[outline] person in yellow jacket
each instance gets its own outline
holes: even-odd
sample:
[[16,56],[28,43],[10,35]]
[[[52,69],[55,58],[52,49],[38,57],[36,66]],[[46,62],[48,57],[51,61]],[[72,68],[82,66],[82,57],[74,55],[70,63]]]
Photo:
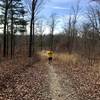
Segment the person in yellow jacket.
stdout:
[[48,51],[48,57],[49,65],[52,61],[53,55],[53,51],[49,50],[51,51]]

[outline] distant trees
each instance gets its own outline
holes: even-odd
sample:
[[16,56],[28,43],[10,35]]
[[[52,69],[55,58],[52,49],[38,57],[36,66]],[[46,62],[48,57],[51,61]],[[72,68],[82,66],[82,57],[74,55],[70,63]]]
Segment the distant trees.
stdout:
[[[45,30],[44,25],[45,19],[40,19],[40,16],[39,16],[44,3],[45,3],[45,0],[29,0],[29,2],[26,0],[23,1],[27,3],[26,4],[27,12],[22,2],[22,0],[1,0],[0,3],[0,12],[1,10],[0,19],[0,24],[4,26],[3,29],[3,56],[5,57],[9,55],[10,53],[11,58],[14,56],[16,44],[16,33],[19,32],[22,37],[24,37],[24,33],[27,31],[26,26],[29,25],[30,25],[29,31],[30,31],[28,36],[26,36],[29,41],[27,41],[28,45],[28,56],[31,57],[35,50],[35,45],[38,45],[42,51],[43,49],[43,45],[44,45],[53,51],[54,47],[60,46],[59,47],[62,45],[67,52],[71,54],[73,51],[79,53],[76,51],[78,51],[83,54],[90,60],[90,59],[94,59],[97,54],[99,54],[100,38],[100,4],[98,3],[95,4],[97,5],[89,6],[87,10],[86,16],[84,16],[86,20],[86,22],[82,23],[83,22],[79,23],[78,25],[78,18],[80,17],[79,12],[80,12],[80,8],[79,1],[76,6],[72,7],[71,11],[68,18],[64,20],[65,24],[63,30],[64,30],[60,35],[54,35],[56,29],[57,23],[57,18],[56,14],[51,14],[51,16],[49,18],[48,24],[47,26],[45,22],[46,28],[50,29],[49,30],[50,35],[45,35],[43,34]],[[20,39],[20,45],[22,49],[22,45],[24,50],[24,46],[22,43],[21,45],[21,41],[25,41],[21,38]],[[26,14],[29,16],[29,20],[28,17],[26,19]],[[80,23],[81,28],[79,29],[78,30],[79,25]],[[36,35],[36,33],[39,33],[39,35]],[[38,42],[35,42],[36,38]],[[36,27],[37,23],[39,25]],[[63,32],[65,34],[61,35]],[[28,19],[29,22],[27,22],[27,19]],[[80,32],[79,34],[79,30],[81,30]],[[57,43],[54,42],[56,41]],[[98,0],[94,0],[96,1]]]
[[95,31],[96,32],[99,34],[100,32],[100,5],[95,5],[97,6],[89,6],[89,8],[87,14],[89,21],[90,22],[92,27]]
[[38,40],[40,48],[41,52],[43,49],[43,37],[45,29],[45,26],[43,20],[40,19],[37,23],[37,27],[35,28],[37,28],[37,32],[39,35],[39,42]]
[[[22,7],[19,11],[19,16],[20,16],[19,20],[15,21],[15,31],[20,33],[20,41],[19,39],[20,42],[19,47],[20,45],[19,49],[21,54],[27,55],[25,54],[28,53],[24,51],[27,51],[26,44],[26,38],[27,28],[28,22],[26,18],[27,17],[27,13],[26,9],[22,6]],[[18,44],[17,42],[16,44]]]
[[[9,49],[9,43],[11,43],[10,47],[11,47],[10,51],[11,57],[11,59],[13,55],[14,56],[15,39],[13,38],[15,38],[15,34],[18,30],[17,24],[18,25],[20,25],[21,27],[22,23],[21,23],[23,20],[25,25],[26,21],[21,18],[23,16],[22,13],[24,12],[24,8],[21,0],[15,0],[17,1],[13,0],[1,0],[0,3],[0,8],[2,12],[2,14],[4,17],[3,21],[2,21],[3,23],[1,24],[4,24],[4,28],[3,32],[4,38],[3,55],[4,57],[8,55],[8,49],[9,51],[8,47]],[[10,38],[10,42],[9,40]]]
[[8,1],[10,0],[1,0],[0,5],[1,3],[0,8],[1,6],[3,10],[4,8],[4,32],[3,30],[4,38],[4,46],[3,49],[4,47],[3,51],[3,55],[5,58],[6,54],[6,31],[7,23],[7,19],[8,9],[11,2]]
[[67,25],[65,21],[64,31],[66,35],[67,39],[67,44],[66,44],[68,52],[71,53],[72,53],[73,48],[75,48],[75,44],[77,35],[77,27],[76,26],[78,18],[79,10],[80,12],[79,2],[78,2],[76,7],[72,7],[72,14],[69,15],[69,18],[67,23]]
[[[3,47],[3,56],[5,57],[9,54],[9,50],[10,50],[11,58],[12,58],[14,54],[15,42],[15,35],[19,30],[19,32],[24,33],[26,30],[27,21],[26,20],[24,17],[26,13],[25,9],[23,5],[22,0],[1,0],[0,3],[0,8],[2,12],[2,16],[0,16],[0,24],[3,24],[4,25],[3,34],[3,42],[4,40]],[[31,15],[30,26],[30,34],[29,38],[30,36],[29,43],[29,57],[31,57],[34,52],[34,42],[35,38],[34,40],[35,28],[35,22],[37,21],[39,13],[40,13],[42,6],[43,5],[45,0],[33,0],[29,2],[27,2],[26,7],[29,9],[27,9]],[[42,48],[42,41],[41,43],[41,50]],[[42,40],[42,35],[41,37],[41,42]],[[26,0],[23,1],[26,2]],[[31,3],[31,7],[30,5]]]
[[57,23],[56,14],[52,14],[49,19],[49,23],[50,35],[49,45],[49,49],[53,50],[54,49],[53,46],[54,38],[54,34],[55,28]]
[[100,38],[100,8],[97,4],[96,6],[90,6],[88,7],[87,16],[88,20],[86,24],[85,22],[83,26],[84,33],[83,31],[83,36],[85,51],[85,56],[86,54],[88,58],[90,63],[92,64],[95,59],[95,56],[97,56],[96,53],[97,53],[99,48],[98,49],[98,45]]
[[[15,41],[14,36],[15,38],[15,33],[18,31],[22,33],[26,31],[26,28],[25,30],[27,23],[27,22],[28,21],[24,20],[24,16],[26,12],[25,11],[22,2],[21,4],[21,0],[12,1],[14,0],[12,0],[11,5],[11,58],[14,54]],[[16,25],[15,23],[16,21]]]

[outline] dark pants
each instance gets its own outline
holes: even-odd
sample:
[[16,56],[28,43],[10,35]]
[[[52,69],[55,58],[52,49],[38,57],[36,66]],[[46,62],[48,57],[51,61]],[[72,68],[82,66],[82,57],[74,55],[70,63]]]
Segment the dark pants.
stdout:
[[50,64],[52,61],[52,57],[49,57],[48,59]]

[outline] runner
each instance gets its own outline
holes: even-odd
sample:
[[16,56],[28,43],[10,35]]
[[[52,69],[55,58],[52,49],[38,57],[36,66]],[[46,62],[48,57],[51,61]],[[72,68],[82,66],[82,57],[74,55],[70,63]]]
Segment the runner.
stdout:
[[49,64],[51,64],[53,56],[53,51],[49,50],[51,51],[48,51],[48,60]]

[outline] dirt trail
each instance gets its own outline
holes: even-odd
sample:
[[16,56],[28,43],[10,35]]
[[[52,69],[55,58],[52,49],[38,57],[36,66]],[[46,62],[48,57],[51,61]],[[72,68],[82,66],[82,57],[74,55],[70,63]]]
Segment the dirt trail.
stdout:
[[53,65],[51,65],[47,64],[48,68],[48,72],[50,80],[50,89],[52,100],[78,100],[78,99],[73,88],[70,86],[69,80],[66,79],[67,83],[67,89],[65,92],[64,88],[63,90],[60,83],[61,80],[62,82],[62,77],[61,79],[60,74],[59,76],[56,72],[56,70]]

